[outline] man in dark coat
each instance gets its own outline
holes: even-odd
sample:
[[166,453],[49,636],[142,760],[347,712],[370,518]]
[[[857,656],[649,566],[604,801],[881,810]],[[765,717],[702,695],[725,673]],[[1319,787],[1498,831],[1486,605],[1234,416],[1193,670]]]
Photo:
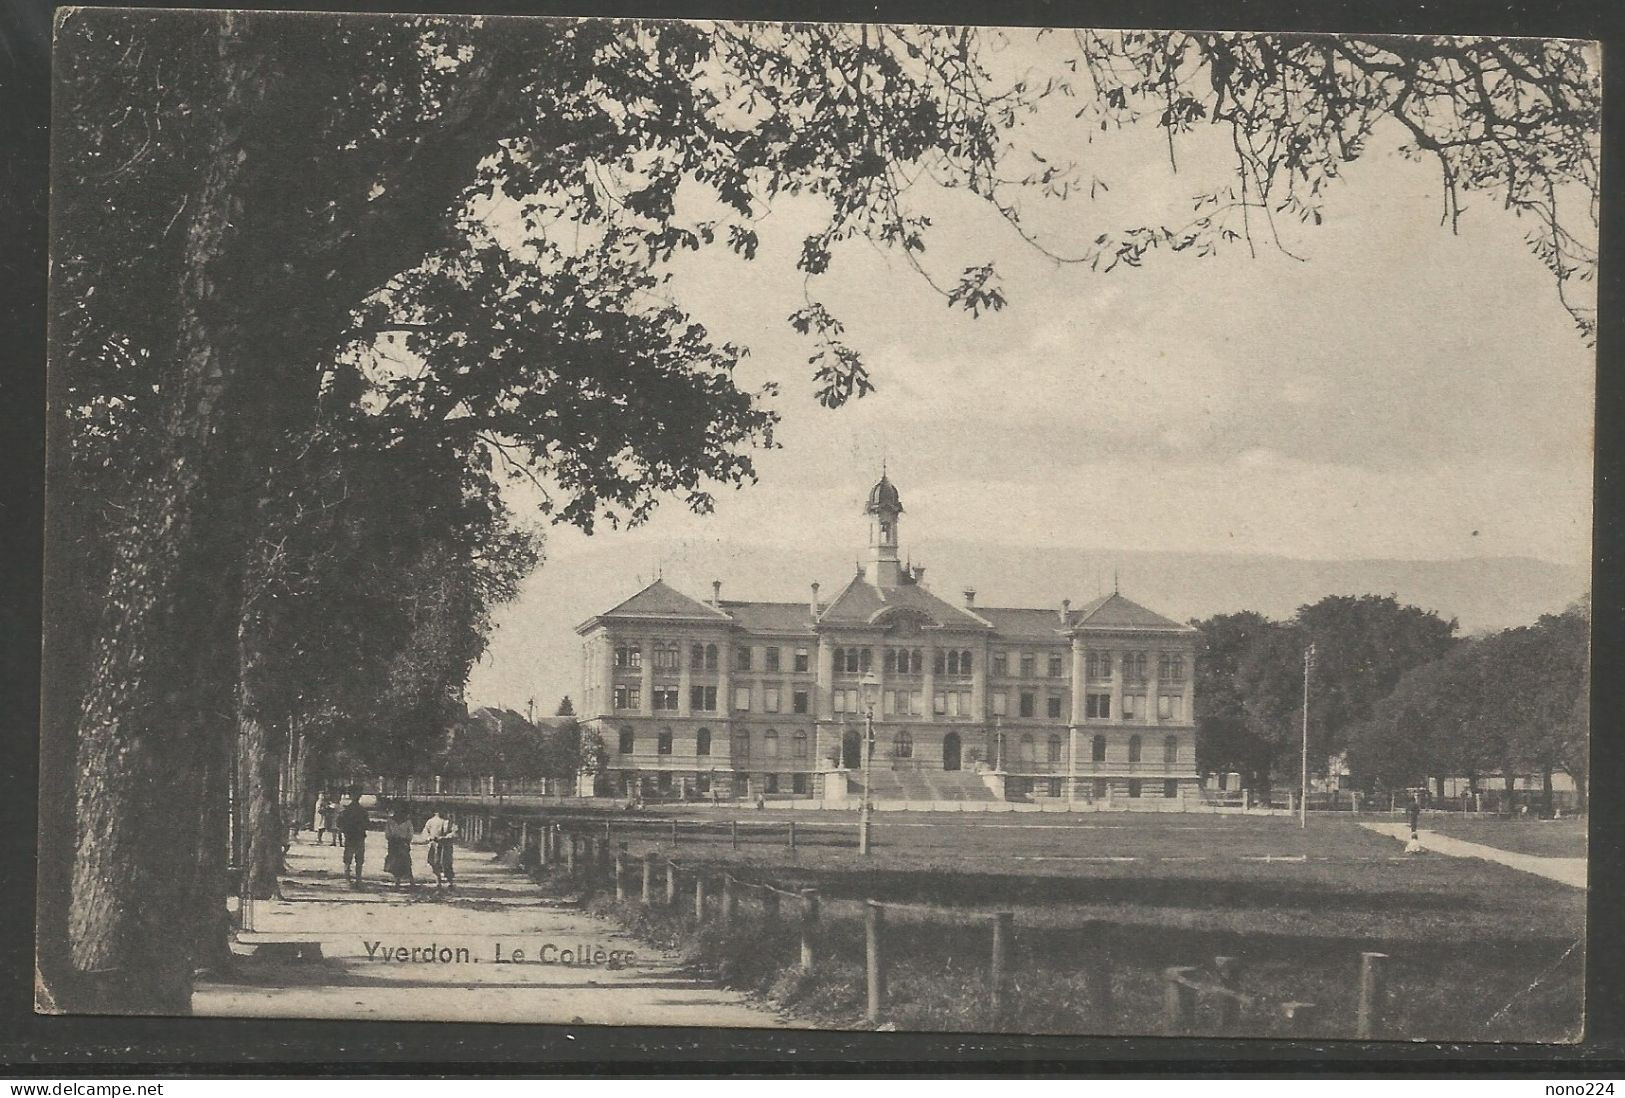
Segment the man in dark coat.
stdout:
[[[369,820],[368,811],[359,804],[361,791],[359,786],[352,786],[349,792],[349,803],[340,811],[337,822],[337,828],[343,840],[345,877],[353,889],[361,886],[364,861],[366,836]],[[352,863],[355,869],[353,879],[351,875]]]

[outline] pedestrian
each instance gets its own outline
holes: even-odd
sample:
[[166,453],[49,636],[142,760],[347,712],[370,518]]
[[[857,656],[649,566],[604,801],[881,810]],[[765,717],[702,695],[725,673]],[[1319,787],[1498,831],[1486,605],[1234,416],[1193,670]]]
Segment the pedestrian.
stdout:
[[[362,886],[365,852],[366,832],[370,821],[367,811],[360,803],[361,791],[359,785],[350,787],[349,802],[338,814],[336,822],[344,850],[344,866],[345,876],[354,890]],[[353,879],[351,873],[352,864],[354,868]]]
[[1414,837],[1418,830],[1421,807],[1420,796],[1414,796],[1408,810],[1408,815],[1410,831]]
[[457,828],[445,815],[443,809],[437,808],[424,827],[421,837],[428,842],[428,863],[435,876],[437,892],[443,887],[448,890],[454,890],[454,841],[458,834]]
[[766,804],[764,795],[758,792],[755,804],[757,810],[764,810]]
[[716,807],[720,806],[720,797],[718,789],[713,786],[710,792],[712,807]]
[[322,842],[324,834],[330,834],[329,845],[339,845],[340,838],[336,823],[338,808],[331,793],[324,793],[322,797],[319,811],[321,823],[318,829],[318,845]]
[[394,878],[394,887],[399,888],[404,884],[415,889],[415,881],[412,866],[411,846],[415,831],[411,822],[408,807],[404,804],[395,806],[390,820],[385,827],[386,848],[385,871]]

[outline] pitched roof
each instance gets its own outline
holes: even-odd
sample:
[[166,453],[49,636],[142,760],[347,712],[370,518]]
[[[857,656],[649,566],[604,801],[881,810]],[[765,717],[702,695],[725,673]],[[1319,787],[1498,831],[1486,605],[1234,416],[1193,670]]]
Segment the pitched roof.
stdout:
[[681,593],[662,580],[658,579],[612,609],[599,616],[604,617],[668,618],[675,619],[725,620],[727,616],[720,610]]
[[1073,627],[1085,629],[1093,628],[1162,631],[1194,632],[1193,627],[1172,620],[1154,612],[1115,592],[1092,601],[1072,613]]
[[881,588],[855,576],[819,617],[819,623],[844,624],[868,624],[885,610],[906,609],[922,613],[942,625],[966,628],[987,628],[988,622],[974,613],[943,600],[917,583],[902,583],[891,587]]
[[1068,626],[1055,609],[978,607],[977,612],[991,623],[997,634],[1001,636],[1048,640],[1063,640]]
[[735,623],[748,631],[764,633],[785,632],[810,632],[812,620],[809,604],[805,602],[751,602],[723,600],[721,607]]

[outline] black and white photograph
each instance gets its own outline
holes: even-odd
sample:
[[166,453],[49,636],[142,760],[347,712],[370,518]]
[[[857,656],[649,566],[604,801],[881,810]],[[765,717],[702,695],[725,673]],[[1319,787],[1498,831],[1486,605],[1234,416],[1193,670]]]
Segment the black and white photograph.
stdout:
[[923,1033],[1573,1044],[1585,1036],[1592,557],[1602,54],[1597,42],[1550,38],[64,7],[53,27],[45,578],[35,1010],[39,1013]]

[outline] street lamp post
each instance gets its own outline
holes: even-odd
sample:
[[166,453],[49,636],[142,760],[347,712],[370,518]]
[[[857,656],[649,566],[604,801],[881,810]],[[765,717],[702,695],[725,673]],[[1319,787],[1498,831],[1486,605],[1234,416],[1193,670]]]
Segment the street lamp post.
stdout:
[[1308,783],[1308,735],[1309,713],[1309,690],[1310,672],[1314,661],[1315,647],[1312,642],[1304,652],[1302,733],[1301,777],[1299,810],[1300,820],[1300,828],[1306,828],[1306,814]]
[[872,784],[871,765],[874,743],[874,728],[873,715],[878,682],[873,672],[866,672],[860,681],[865,713],[865,734],[862,749],[863,795],[860,807],[859,854],[866,856],[870,853],[871,841]]

